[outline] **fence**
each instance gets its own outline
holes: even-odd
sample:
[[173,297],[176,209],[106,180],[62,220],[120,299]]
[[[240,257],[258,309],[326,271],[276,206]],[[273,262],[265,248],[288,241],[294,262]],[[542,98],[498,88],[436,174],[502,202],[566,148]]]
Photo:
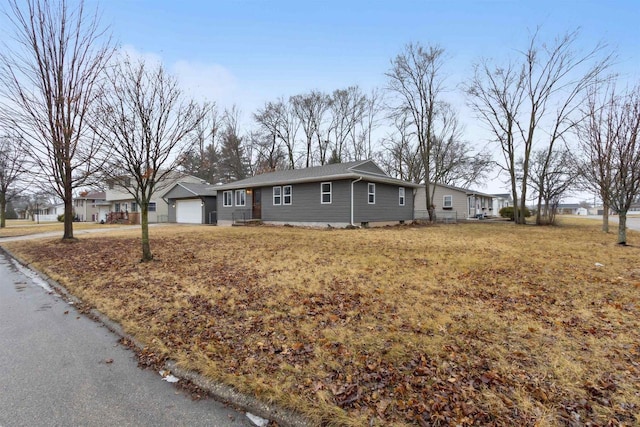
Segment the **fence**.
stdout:
[[[436,223],[457,223],[459,219],[457,211],[435,211]],[[415,210],[414,213],[414,220],[429,220],[429,214],[427,210]]]

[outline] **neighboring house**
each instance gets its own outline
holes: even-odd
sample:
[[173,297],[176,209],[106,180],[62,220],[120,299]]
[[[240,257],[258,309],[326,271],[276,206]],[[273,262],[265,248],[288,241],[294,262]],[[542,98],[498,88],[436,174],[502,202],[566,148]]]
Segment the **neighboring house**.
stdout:
[[174,223],[207,224],[215,224],[217,219],[216,216],[216,200],[217,192],[214,186],[209,184],[185,182],[178,182],[163,196],[168,202],[168,221]]
[[73,201],[75,216],[78,221],[86,221],[99,222],[102,218],[102,220],[106,219],[106,214],[110,205],[106,200],[106,196],[105,192],[97,191],[82,191]]
[[[436,213],[436,219],[457,220],[471,218],[482,218],[494,215],[493,204],[494,195],[492,195],[453,186],[441,184],[435,184],[435,190],[432,202]],[[428,211],[426,204],[426,195],[424,185],[421,185],[416,193],[415,202],[415,213],[414,215],[416,219],[425,219],[429,218]],[[430,184],[432,190],[434,184]]]
[[[156,191],[152,195],[149,206],[148,215],[148,223],[168,222],[168,203],[164,196],[177,182],[185,182],[202,183],[201,179],[193,176],[174,173],[165,179],[156,186]],[[110,210],[109,216],[128,219],[129,222],[135,223],[139,222],[140,208],[135,201],[132,195],[125,189],[117,185],[112,182],[108,182],[108,187],[106,191],[106,200],[109,204]]]
[[558,204],[557,209],[557,213],[563,215],[561,214],[572,215],[588,215],[588,209],[583,207],[579,204]]
[[218,225],[230,225],[236,222],[259,220],[267,223],[318,226],[377,225],[383,223],[409,221],[413,219],[413,192],[419,185],[391,178],[371,160],[359,161],[267,173],[231,183],[216,186]]
[[513,206],[512,195],[508,193],[503,193],[501,194],[493,194],[493,213],[492,211],[493,216],[499,216],[501,208]]

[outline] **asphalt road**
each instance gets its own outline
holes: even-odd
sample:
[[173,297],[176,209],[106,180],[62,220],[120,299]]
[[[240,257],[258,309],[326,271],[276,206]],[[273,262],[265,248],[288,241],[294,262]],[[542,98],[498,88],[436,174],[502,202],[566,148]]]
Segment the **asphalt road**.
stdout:
[[[630,217],[627,217],[627,221],[626,223],[627,229],[635,230],[640,232],[640,217],[634,216]],[[617,232],[618,217],[615,215],[610,215],[609,218],[610,232]],[[587,218],[598,219],[602,222],[602,216],[595,215],[591,215],[586,217]]]
[[63,299],[43,288],[46,284],[37,278],[27,277],[4,253],[0,252],[0,427],[30,426],[253,426],[243,413],[239,413],[212,399],[193,401],[183,392],[162,379],[159,373],[138,368],[133,353],[117,343],[118,337],[99,324],[81,315]]

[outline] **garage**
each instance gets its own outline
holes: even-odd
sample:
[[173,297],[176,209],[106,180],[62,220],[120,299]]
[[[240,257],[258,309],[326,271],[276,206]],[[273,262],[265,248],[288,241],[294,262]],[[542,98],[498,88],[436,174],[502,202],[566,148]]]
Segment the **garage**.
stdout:
[[202,201],[199,199],[186,199],[184,200],[176,200],[176,223],[203,224],[202,217]]

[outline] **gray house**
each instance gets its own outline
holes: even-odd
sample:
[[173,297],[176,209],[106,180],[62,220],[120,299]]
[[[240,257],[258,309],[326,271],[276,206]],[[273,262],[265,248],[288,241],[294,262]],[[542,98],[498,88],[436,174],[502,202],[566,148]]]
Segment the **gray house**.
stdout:
[[217,191],[214,186],[205,183],[177,182],[164,196],[168,204],[168,221],[175,223],[198,224],[216,224],[216,201]]
[[393,222],[409,221],[413,219],[413,192],[419,185],[391,178],[371,160],[365,160],[346,163],[325,165],[303,169],[279,171],[263,174],[228,184],[215,186],[218,194],[217,203],[218,225],[225,225],[252,220],[260,220],[267,223],[343,227],[349,225],[376,225]]

